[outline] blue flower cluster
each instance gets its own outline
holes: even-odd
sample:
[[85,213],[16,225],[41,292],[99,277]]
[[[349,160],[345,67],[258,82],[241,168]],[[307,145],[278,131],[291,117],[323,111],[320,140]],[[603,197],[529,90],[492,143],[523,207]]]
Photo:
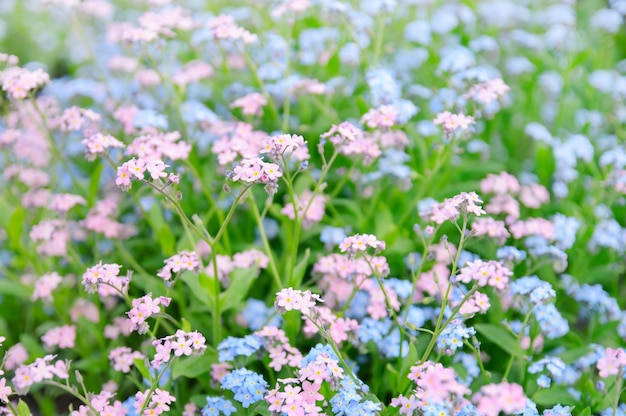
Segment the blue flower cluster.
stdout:
[[244,308],[241,313],[241,315],[247,324],[249,329],[255,331],[261,329],[264,325],[280,327],[282,319],[275,311],[273,308],[267,307],[263,301],[253,298],[249,298]]
[[[361,401],[362,397],[362,393],[357,388],[356,384],[350,380],[344,378],[341,383],[337,392],[330,401],[334,415],[339,416],[347,415],[346,416],[356,415],[367,416],[373,416],[381,411],[381,404],[367,400]],[[368,390],[365,386],[361,386],[360,390],[364,391]]]
[[264,379],[262,375],[243,368],[233,371],[225,376],[222,380],[221,388],[232,391],[234,394],[234,399],[241,403],[244,408],[248,408],[253,403],[263,399],[265,393],[269,385]]
[[225,339],[218,344],[218,357],[220,362],[229,361],[234,360],[236,356],[250,356],[262,348],[263,344],[263,340],[259,337],[255,335],[248,335],[242,338],[233,337],[231,336]]
[[201,410],[201,416],[218,416],[222,415],[229,416],[236,411],[235,406],[229,400],[222,397],[206,397],[207,404]]
[[578,301],[581,307],[579,313],[581,317],[588,318],[592,313],[597,313],[601,323],[603,323],[622,319],[622,312],[615,298],[610,297],[600,284],[591,285],[587,284],[578,284],[576,280],[570,275],[562,275],[561,278],[568,294]]
[[455,319],[442,331],[437,340],[437,345],[439,349],[455,352],[460,347],[462,347],[464,341],[476,334],[475,328],[471,327],[467,328],[461,319]]
[[541,388],[549,388],[553,378],[561,378],[566,370],[566,365],[559,357],[552,357],[548,356],[530,365],[528,372],[532,374],[538,374],[545,370],[547,371],[547,374],[541,374],[536,382]]

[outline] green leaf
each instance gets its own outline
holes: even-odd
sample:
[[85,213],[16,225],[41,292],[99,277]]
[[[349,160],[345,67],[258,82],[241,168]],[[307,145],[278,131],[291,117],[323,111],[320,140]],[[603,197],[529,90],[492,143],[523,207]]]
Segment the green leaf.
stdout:
[[579,358],[583,356],[592,351],[592,349],[588,346],[584,346],[582,347],[576,348],[569,350],[564,351],[564,352],[558,355],[566,364],[571,364],[575,362]]
[[30,410],[28,406],[24,401],[20,400],[17,407],[17,412],[19,416],[30,416],[31,414]]
[[585,407],[587,408],[583,409],[579,415],[580,416],[591,416],[591,411],[590,407]]
[[152,378],[146,365],[145,359],[137,358],[133,361],[135,366],[143,377],[148,380],[152,380]]
[[91,175],[90,180],[88,192],[89,192],[87,200],[88,206],[92,206],[98,194],[100,187],[100,182],[101,174],[104,168],[104,163],[100,162],[94,169]]
[[246,296],[254,279],[255,279],[258,274],[258,270],[255,266],[247,269],[235,269],[230,275],[230,285],[227,290],[220,294],[220,300],[221,310],[224,311],[236,307]]
[[28,299],[31,294],[30,290],[19,283],[10,280],[6,278],[0,278],[0,295],[8,295],[23,299]]
[[195,297],[205,305],[210,307],[213,311],[215,308],[215,297],[213,294],[213,289],[208,286],[213,286],[213,278],[210,277],[202,273],[198,274],[192,272],[186,271],[180,277],[181,280],[186,283]]
[[183,317],[182,319],[181,317],[182,329],[185,332],[191,332],[191,325],[189,321],[185,318]]
[[161,246],[162,251],[164,255],[169,256],[174,254],[174,249],[176,240],[164,218],[160,205],[155,203],[151,207],[148,213],[148,217],[147,219],[157,239]]
[[194,378],[211,371],[211,366],[215,361],[204,355],[202,356],[196,356],[182,357],[176,360],[172,365],[172,374],[174,379],[178,379],[180,377]]
[[310,247],[305,250],[304,256],[300,260],[295,266],[292,276],[292,280],[290,281],[289,286],[294,287],[300,287],[300,283],[301,284],[308,265],[308,261],[310,254]]
[[557,404],[568,405],[572,405],[576,404],[576,400],[569,394],[566,387],[562,386],[553,386],[552,388],[539,390],[533,397],[532,399],[537,405],[544,406],[552,406]]
[[489,324],[477,324],[473,327],[488,340],[501,348],[512,356],[518,356],[522,355],[522,351],[514,336],[504,328],[500,326]]
[[26,212],[22,207],[18,207],[12,214],[9,220],[8,226],[7,228],[8,238],[11,247],[16,249],[21,246],[21,238],[23,233],[24,227],[24,223]]

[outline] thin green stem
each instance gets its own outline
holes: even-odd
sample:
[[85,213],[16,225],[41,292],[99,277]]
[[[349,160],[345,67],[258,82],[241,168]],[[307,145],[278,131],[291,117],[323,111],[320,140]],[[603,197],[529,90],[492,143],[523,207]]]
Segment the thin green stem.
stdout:
[[270,245],[265,232],[261,216],[260,217],[258,207],[254,198],[254,194],[250,193],[248,199],[252,209],[251,210],[254,217],[257,223],[259,229],[259,233],[267,256],[268,256],[270,269],[276,288],[276,290],[281,290],[283,287],[278,270],[275,263],[274,257],[272,253]]
[[[516,339],[516,346],[519,346],[522,337],[524,333],[524,330],[529,322],[532,315],[532,309],[530,309],[525,316],[522,326],[518,335]],[[502,379],[506,381],[512,367],[512,365],[516,356],[517,355],[513,354],[509,357],[505,371]]]

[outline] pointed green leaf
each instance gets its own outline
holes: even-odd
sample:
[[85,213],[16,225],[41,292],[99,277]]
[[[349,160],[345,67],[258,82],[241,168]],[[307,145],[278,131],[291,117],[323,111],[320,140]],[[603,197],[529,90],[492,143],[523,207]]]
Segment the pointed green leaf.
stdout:
[[474,328],[488,340],[501,348],[509,354],[513,356],[519,356],[523,353],[514,336],[504,328],[500,326],[489,324],[476,324]]
[[230,275],[230,285],[227,290],[220,294],[220,306],[222,311],[225,311],[238,305],[246,296],[254,279],[255,279],[258,274],[258,269],[255,267],[245,269],[235,269]]
[[145,359],[137,358],[133,361],[135,366],[143,377],[148,380],[152,380],[152,378],[146,365]]

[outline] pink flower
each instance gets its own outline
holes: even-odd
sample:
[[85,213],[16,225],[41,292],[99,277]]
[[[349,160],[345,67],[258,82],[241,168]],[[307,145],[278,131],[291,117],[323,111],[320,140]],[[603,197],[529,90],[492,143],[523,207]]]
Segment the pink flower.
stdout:
[[611,375],[617,375],[621,371],[623,371],[623,368],[626,364],[626,352],[622,349],[605,348],[605,356],[598,360],[597,365],[599,372],[600,378],[605,378]]
[[476,405],[479,411],[486,416],[496,416],[501,412],[508,414],[522,412],[525,406],[527,400],[520,385],[513,383],[503,382],[499,384],[491,384],[481,387],[480,391],[473,396],[472,400]]
[[470,116],[466,116],[462,113],[458,114],[453,114],[447,111],[438,114],[437,115],[433,122],[436,125],[443,125],[444,132],[448,136],[457,131],[467,131],[471,125],[475,124],[474,118]]
[[12,390],[9,385],[8,387],[6,384],[6,379],[4,378],[0,378],[0,402],[3,402],[8,403],[9,401],[8,397],[12,394]]
[[234,101],[230,106],[232,108],[241,108],[243,114],[248,115],[260,115],[262,112],[262,107],[268,103],[268,102],[265,96],[259,93],[250,93]]
[[319,295],[313,294],[309,291],[294,290],[293,288],[286,288],[277,293],[276,298],[275,306],[279,313],[283,314],[288,311],[293,310],[300,310],[304,315],[308,315],[317,302],[321,302]]
[[148,159],[146,162],[146,168],[154,181],[160,178],[167,177],[165,170],[168,166],[162,160],[158,159]]

